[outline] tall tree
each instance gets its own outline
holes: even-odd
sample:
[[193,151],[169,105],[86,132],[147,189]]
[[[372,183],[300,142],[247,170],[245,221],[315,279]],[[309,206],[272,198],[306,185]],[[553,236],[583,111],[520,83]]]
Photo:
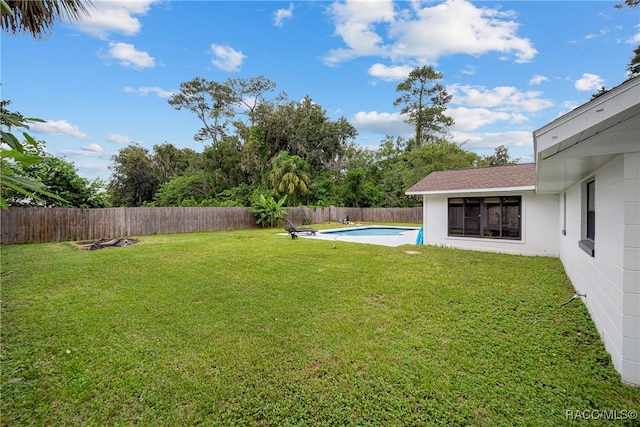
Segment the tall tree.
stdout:
[[520,158],[514,158],[512,159],[507,147],[501,145],[496,147],[493,155],[486,155],[482,157],[478,163],[479,166],[501,166],[511,164],[515,164],[519,162]]
[[201,77],[197,77],[190,81],[181,83],[179,93],[172,95],[167,102],[177,110],[186,109],[195,114],[204,126],[195,134],[194,139],[198,141],[212,140],[214,143],[226,135],[227,127],[235,115],[234,106],[236,99],[231,88],[227,85],[208,80]]
[[270,112],[259,118],[252,135],[250,147],[262,162],[267,162],[281,151],[285,151],[292,155],[296,155],[307,161],[310,174],[326,169],[331,169],[337,160],[344,152],[347,142],[358,133],[343,117],[334,122],[327,117],[326,111],[307,96],[299,102],[293,101],[283,105],[274,106]]
[[154,206],[195,206],[201,203],[203,200],[212,198],[213,194],[211,182],[211,175],[201,169],[200,171],[194,171],[180,175],[174,175],[171,179],[160,186],[154,195]]
[[433,171],[467,168],[471,168],[477,165],[479,157],[476,153],[464,150],[455,143],[441,139],[422,146],[422,147],[403,153],[400,157],[399,161],[394,164],[392,171],[383,177],[383,184],[387,198],[386,206],[415,206],[421,202],[414,197],[403,195],[405,190]]
[[444,86],[436,81],[442,79],[443,75],[430,66],[422,66],[412,70],[406,80],[397,85],[396,91],[402,94],[392,103],[395,107],[402,106],[401,111],[406,117],[405,121],[415,127],[415,139],[409,143],[408,149],[419,148],[431,137],[444,135],[453,124],[453,119],[445,114],[447,104],[451,99]]
[[[265,109],[261,108],[264,104],[269,104],[273,101],[266,99],[266,93],[275,91],[276,83],[261,75],[257,77],[229,79],[224,83],[231,89],[237,105],[241,106],[243,113],[247,115],[249,120],[249,126],[253,126],[257,119],[257,115]],[[286,100],[286,93],[280,93],[275,98],[276,102]]]
[[91,0],[0,0],[1,18],[1,23],[3,31],[13,34],[24,32],[31,34],[36,39],[42,38],[54,26],[55,22],[64,17],[71,20],[78,20],[89,14],[89,9],[92,5]]
[[157,173],[154,169],[154,164],[148,150],[137,144],[132,144],[120,150],[117,154],[112,157],[114,164],[110,167],[113,171],[112,176],[108,185],[108,190],[111,196],[112,204],[116,206],[136,207],[141,206],[146,202],[151,202],[159,184],[157,177]]
[[174,175],[183,173],[190,168],[196,168],[198,163],[201,158],[200,154],[189,148],[179,149],[172,144],[166,142],[162,144],[154,145],[152,159],[159,182],[163,183],[169,180]]
[[385,205],[391,207],[397,207],[404,206],[405,201],[412,201],[416,198],[408,198],[403,194],[406,188],[405,177],[400,171],[399,165],[407,155],[406,148],[406,141],[401,137],[394,138],[388,135],[382,141],[375,154],[376,178],[385,196]]
[[[629,78],[632,78],[640,75],[640,45],[634,49],[634,55],[627,66],[626,71],[628,72]],[[636,6],[640,5],[640,0],[624,0],[623,2],[615,5],[614,7],[620,9],[624,7],[625,5],[631,8],[638,7]]]
[[627,71],[630,78],[640,75],[640,46],[639,46],[634,49],[634,55],[627,66],[626,71]]
[[56,196],[34,193],[28,195],[23,192],[8,188],[3,190],[3,194],[8,206],[66,207],[87,208],[104,208],[109,206],[108,196],[104,188],[104,184],[99,180],[91,181],[78,175],[77,170],[73,164],[61,158],[47,154],[44,150],[44,145],[40,144],[37,148],[29,150],[43,159],[39,162],[28,165],[17,163],[11,165],[15,175],[30,181],[40,183]]
[[242,148],[237,136],[227,136],[219,141],[204,148],[202,155],[203,167],[211,176],[215,187],[215,191],[222,191],[236,186],[245,181],[245,172],[242,166]]
[[365,207],[380,206],[384,200],[384,196],[380,184],[380,176],[379,163],[377,160],[377,151],[354,145],[350,145],[347,149],[345,153],[340,174],[336,176],[336,181],[338,185],[337,192],[338,197],[333,202],[338,205],[345,206]]
[[367,168],[357,167],[357,168],[348,170],[345,175],[340,187],[340,191],[343,205],[351,207],[381,207],[384,202],[384,194],[379,184],[368,175]]
[[640,0],[624,0],[622,4],[617,4],[613,6],[616,8],[621,8],[625,5],[629,7],[635,7],[639,5],[640,4]]

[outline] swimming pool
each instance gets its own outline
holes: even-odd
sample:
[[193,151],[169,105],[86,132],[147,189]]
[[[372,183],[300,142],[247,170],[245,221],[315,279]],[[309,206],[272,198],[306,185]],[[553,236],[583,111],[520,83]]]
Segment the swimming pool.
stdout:
[[322,230],[314,235],[299,234],[299,237],[311,239],[324,240],[332,242],[333,247],[340,242],[361,243],[388,246],[394,247],[404,245],[412,245],[416,243],[416,238],[420,229],[419,227],[412,227],[376,226],[367,226],[343,228],[329,229]]
[[416,230],[416,228],[400,227],[366,226],[368,227],[349,228],[334,230],[327,230],[318,232],[321,234],[351,236],[393,236],[400,235],[403,233]]

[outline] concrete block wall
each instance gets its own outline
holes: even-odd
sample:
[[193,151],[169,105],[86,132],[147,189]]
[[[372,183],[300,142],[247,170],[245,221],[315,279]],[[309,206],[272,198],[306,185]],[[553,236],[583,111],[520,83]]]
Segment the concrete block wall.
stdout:
[[[619,156],[599,169],[591,176],[566,190],[566,234],[562,235],[559,228],[560,242],[560,257],[577,292],[588,296],[583,299],[590,313],[616,368],[620,373],[624,382],[640,386],[640,190],[640,154],[633,153]],[[595,177],[596,197],[595,257],[591,256],[578,247],[578,241],[584,238],[584,220],[583,209],[585,194],[584,183]],[[560,206],[560,217],[564,214]]]

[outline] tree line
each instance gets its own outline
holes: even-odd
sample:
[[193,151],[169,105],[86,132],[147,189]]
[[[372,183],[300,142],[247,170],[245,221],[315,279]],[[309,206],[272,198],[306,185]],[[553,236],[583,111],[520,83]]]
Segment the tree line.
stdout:
[[447,140],[447,130],[454,121],[444,114],[450,97],[439,81],[443,76],[431,67],[418,67],[396,88],[400,95],[393,105],[399,106],[416,131],[412,138],[387,136],[376,150],[360,147],[354,141],[358,131],[343,117],[331,121],[324,109],[307,96],[300,101],[289,101],[285,93],[275,94],[276,84],[262,76],[246,79],[231,79],[221,83],[199,77],[181,84],[179,93],[173,95],[168,102],[173,108],[194,113],[202,125],[193,138],[206,144],[201,153],[191,149],[179,149],[167,142],[153,146],[151,150],[132,143],[113,157],[112,176],[107,188],[114,206],[250,206],[261,196],[287,199],[287,205],[375,207],[405,207],[419,205],[420,201],[404,195],[404,190],[433,170],[513,163],[505,147],[499,147],[494,155],[481,157]]
[[[168,142],[154,145],[150,150],[138,144],[129,144],[112,157],[111,177],[108,183],[81,178],[72,163],[46,153],[43,141],[33,141],[24,151],[40,160],[33,162],[6,162],[5,169],[15,176],[41,183],[49,192],[8,188],[2,192],[8,206],[59,206],[93,208],[112,206],[251,206],[263,198],[286,199],[286,205],[374,207],[408,207],[420,205],[419,199],[404,195],[404,190],[432,171],[439,170],[515,163],[504,146],[498,147],[492,156],[480,156],[446,139],[453,120],[444,114],[450,97],[439,81],[443,76],[430,66],[416,68],[397,88],[399,95],[393,105],[401,106],[407,122],[415,128],[415,134],[410,138],[387,136],[376,149],[363,148],[354,142],[358,131],[343,117],[331,121],[324,109],[308,96],[299,101],[289,100],[285,92],[275,93],[276,84],[264,77],[230,79],[221,83],[198,77],[180,85],[180,90],[167,101],[173,108],[195,114],[202,124],[192,137],[204,144],[202,151],[178,147]],[[28,123],[19,113],[9,112],[7,100],[2,106],[2,118],[13,115]]]
[[[430,66],[416,68],[397,88],[399,95],[393,105],[401,106],[407,122],[416,129],[412,138],[386,136],[377,149],[363,148],[354,142],[358,131],[343,117],[331,121],[324,109],[308,96],[299,101],[290,101],[284,92],[275,94],[276,84],[262,76],[246,79],[231,79],[221,83],[198,77],[180,85],[180,90],[168,100],[170,106],[196,115],[203,126],[194,133],[194,140],[203,142],[203,151],[177,147],[169,142],[155,145],[150,150],[138,144],[129,144],[112,157],[111,178],[107,183],[80,177],[73,163],[45,152],[45,141],[36,141],[29,136],[28,143],[20,145],[20,161],[2,160],[5,178],[14,177],[23,183],[38,183],[27,187],[11,186],[6,178],[2,196],[7,206],[52,206],[94,208],[114,206],[251,206],[263,198],[286,199],[286,205],[374,207],[408,207],[420,205],[418,199],[404,195],[404,190],[432,171],[468,167],[490,166],[517,162],[504,146],[498,147],[492,156],[480,156],[446,139],[453,120],[444,114],[450,97],[439,81],[443,76]],[[0,107],[2,126],[27,128],[32,120],[9,110],[10,101],[3,101]]]

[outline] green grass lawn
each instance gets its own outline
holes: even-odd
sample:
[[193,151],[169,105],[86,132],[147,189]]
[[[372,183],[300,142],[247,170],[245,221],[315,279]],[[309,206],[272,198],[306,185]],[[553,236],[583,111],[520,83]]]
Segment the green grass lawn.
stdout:
[[2,246],[2,288],[1,425],[369,425],[384,426],[417,425],[565,425],[567,411],[635,410],[640,406],[640,389],[622,385],[584,305],[578,300],[561,307],[574,293],[558,259],[504,255],[417,246],[395,248],[345,243],[290,238],[276,234],[281,230],[248,230],[142,237],[136,246],[80,252],[72,243]]

